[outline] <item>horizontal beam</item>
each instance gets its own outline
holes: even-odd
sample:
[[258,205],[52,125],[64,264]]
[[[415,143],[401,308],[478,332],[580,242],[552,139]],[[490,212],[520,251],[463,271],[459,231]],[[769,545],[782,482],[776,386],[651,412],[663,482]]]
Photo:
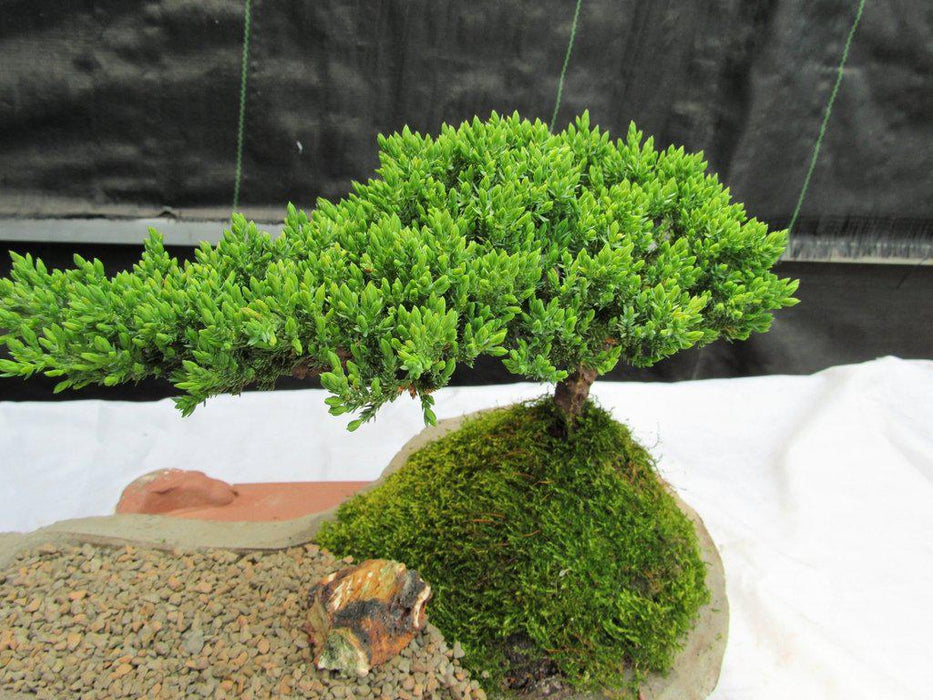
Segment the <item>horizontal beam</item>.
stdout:
[[[203,241],[214,243],[219,241],[224,229],[229,227],[229,221],[188,221],[169,218],[135,219],[72,218],[54,219],[0,219],[0,241],[126,245],[141,244],[148,236],[149,229],[154,228],[162,233],[166,245],[181,246],[196,246]],[[282,223],[260,224],[260,228],[276,235],[281,233]]]
[[[115,245],[140,245],[148,235],[149,227],[155,228],[162,233],[166,246],[196,246],[203,241],[215,244],[229,225],[227,221],[195,221],[165,217],[143,219],[71,218],[41,219],[0,218],[0,249],[3,242],[28,242]],[[889,236],[876,233],[872,235],[861,234],[850,236],[841,235],[799,234],[793,236],[783,259],[789,261],[933,265],[933,239],[922,236],[901,235],[896,232]],[[282,222],[259,224],[260,228],[276,236],[282,232]]]

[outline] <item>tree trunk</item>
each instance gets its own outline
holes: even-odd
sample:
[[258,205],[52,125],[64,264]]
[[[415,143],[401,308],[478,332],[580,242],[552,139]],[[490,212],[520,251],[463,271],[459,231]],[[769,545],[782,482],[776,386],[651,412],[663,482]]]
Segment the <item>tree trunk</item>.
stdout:
[[586,368],[579,368],[565,379],[557,384],[554,401],[570,422],[579,416],[588,397],[591,385],[595,381],[597,374],[595,370]]

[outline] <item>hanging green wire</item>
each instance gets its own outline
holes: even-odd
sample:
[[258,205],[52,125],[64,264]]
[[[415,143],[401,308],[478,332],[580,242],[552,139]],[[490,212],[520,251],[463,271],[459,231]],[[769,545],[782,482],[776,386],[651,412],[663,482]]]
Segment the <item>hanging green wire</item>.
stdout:
[[242,161],[245,125],[246,96],[251,24],[251,0],[245,0],[243,44],[241,67],[238,127],[233,207],[234,211],[239,207],[239,203],[242,173]]
[[834,102],[840,87],[843,76],[843,72],[853,38],[861,18],[866,0],[859,0],[859,2],[853,23],[848,34],[837,70],[836,79],[826,106],[823,118],[805,179],[788,228],[788,232],[792,233],[810,183],[811,178],[815,168]]
[[566,73],[571,55],[577,29],[579,15],[582,3],[582,0],[577,0],[575,11],[573,17],[569,41],[558,83],[557,95],[549,129],[553,131],[558,113],[562,96],[563,86]]

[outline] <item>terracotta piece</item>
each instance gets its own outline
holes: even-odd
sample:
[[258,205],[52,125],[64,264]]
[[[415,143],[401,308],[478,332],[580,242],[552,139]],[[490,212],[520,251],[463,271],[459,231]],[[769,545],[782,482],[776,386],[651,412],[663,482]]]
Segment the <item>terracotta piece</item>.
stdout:
[[161,514],[180,509],[211,506],[223,506],[233,502],[237,495],[236,489],[225,482],[211,478],[202,472],[176,469],[164,469],[148,473],[138,478],[125,488],[116,508],[118,514],[132,513],[141,514]]
[[416,571],[409,570],[401,563],[385,560],[367,560],[358,565],[345,568],[326,577],[312,588],[309,594],[309,612],[306,630],[315,653],[315,661],[319,669],[337,670],[350,674],[366,675],[372,667],[390,660],[403,650],[426,623],[425,607],[433,592]]
[[230,484],[207,476],[201,472],[173,469],[154,471],[139,478],[126,487],[116,508],[118,514],[158,514],[183,518],[230,522],[264,522],[288,520],[327,510],[339,504],[371,482],[362,481],[342,482],[297,482]]
[[238,496],[231,504],[187,509],[166,513],[172,516],[195,519],[231,522],[240,521],[263,522],[288,520],[328,510],[338,505],[371,482],[357,481],[353,482],[293,482],[233,484]]

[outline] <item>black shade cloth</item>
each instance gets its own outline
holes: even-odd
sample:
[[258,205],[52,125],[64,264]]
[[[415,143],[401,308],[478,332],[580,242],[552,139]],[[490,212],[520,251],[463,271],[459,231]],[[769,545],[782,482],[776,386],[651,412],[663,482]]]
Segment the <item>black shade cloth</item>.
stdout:
[[[82,0],[4,0],[0,32],[0,216],[151,216],[168,208],[188,218],[228,216],[233,189],[243,16],[243,0]],[[245,212],[267,219],[279,216],[288,200],[307,207],[319,196],[345,195],[352,180],[370,176],[376,164],[376,134],[409,126],[427,132],[494,110],[550,119],[574,8],[572,0],[382,0],[370,2],[282,0],[253,2],[242,193]],[[631,119],[663,145],[673,143],[701,151],[752,214],[784,227],[793,213],[857,0],[584,0],[557,128],[587,107],[594,121],[621,137]],[[927,0],[879,0],[868,3],[854,41],[823,147],[797,230],[872,241],[892,235],[933,240],[933,5]]]

